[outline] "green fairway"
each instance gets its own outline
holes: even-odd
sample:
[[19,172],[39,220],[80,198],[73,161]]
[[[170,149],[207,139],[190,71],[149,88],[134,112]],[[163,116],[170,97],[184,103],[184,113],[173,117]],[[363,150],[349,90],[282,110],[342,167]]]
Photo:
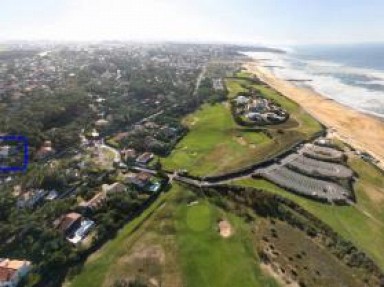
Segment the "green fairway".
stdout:
[[272,144],[272,140],[261,132],[249,132],[236,125],[232,118],[230,111],[224,104],[217,104],[213,106],[209,105],[205,105],[197,112],[188,116],[185,120],[186,125],[191,129],[190,133],[181,140],[169,157],[163,159],[162,164],[167,169],[187,169],[191,174],[200,176],[213,175],[235,170],[241,167],[246,166],[258,161],[266,155],[271,154],[276,151]]
[[[264,276],[261,272],[259,266],[259,260],[254,250],[251,235],[249,228],[241,219],[226,213],[222,211],[205,201],[201,201],[198,205],[188,207],[186,204],[180,206],[176,214],[177,240],[180,253],[180,259],[186,286],[191,287],[217,286],[240,287],[245,287],[249,286],[256,287],[278,286],[275,281]],[[233,235],[228,238],[224,238],[219,235],[218,228],[218,224],[219,220],[224,218],[229,221],[233,229]]]
[[248,81],[239,79],[235,79],[231,78],[230,79],[226,79],[225,83],[227,88],[229,92],[228,97],[230,99],[236,97],[237,94],[241,92],[247,92],[248,89],[243,86],[246,86],[248,83]]
[[235,75],[238,77],[243,78],[243,77],[245,78],[249,78],[254,76],[253,74],[244,70],[239,72]]
[[241,180],[233,183],[238,185],[254,187],[278,194],[290,199],[299,204],[318,218],[326,223],[346,239],[351,241],[359,248],[367,253],[384,271],[384,254],[382,251],[384,247],[384,212],[382,206],[384,198],[384,182],[383,175],[380,175],[378,171],[368,164],[359,159],[350,160],[352,168],[361,176],[355,187],[357,199],[357,206],[333,206],[316,202],[290,193],[265,180],[255,180],[251,179]]
[[189,228],[190,229],[197,232],[201,232],[206,230],[210,228],[211,222],[211,218],[212,214],[211,210],[208,205],[204,204],[200,204],[198,205],[193,207],[189,209],[189,211],[186,216],[185,221]]

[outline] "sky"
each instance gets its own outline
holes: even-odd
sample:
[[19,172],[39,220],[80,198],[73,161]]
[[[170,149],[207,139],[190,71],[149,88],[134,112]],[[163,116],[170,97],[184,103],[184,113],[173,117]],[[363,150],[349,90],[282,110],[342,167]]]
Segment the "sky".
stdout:
[[0,0],[0,41],[19,40],[97,41],[102,40],[130,40],[149,41],[156,40],[247,43],[272,45],[361,43],[362,42],[384,42],[384,0],[379,0]]

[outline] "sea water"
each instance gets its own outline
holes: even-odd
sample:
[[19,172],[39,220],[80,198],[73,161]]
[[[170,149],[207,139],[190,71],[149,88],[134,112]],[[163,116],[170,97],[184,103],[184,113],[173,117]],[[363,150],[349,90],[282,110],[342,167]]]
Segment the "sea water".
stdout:
[[304,85],[311,88],[325,96],[358,110],[384,118],[384,44],[362,44],[360,45],[326,46],[303,46],[284,49],[286,53],[259,53],[251,52],[246,54],[256,59],[262,59],[261,64],[274,73],[277,77],[288,80],[300,80],[292,82],[298,85]]

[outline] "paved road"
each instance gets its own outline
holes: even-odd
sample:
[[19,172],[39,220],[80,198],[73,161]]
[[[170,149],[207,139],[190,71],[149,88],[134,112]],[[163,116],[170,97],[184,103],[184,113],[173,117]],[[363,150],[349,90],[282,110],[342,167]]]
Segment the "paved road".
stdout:
[[[179,175],[176,170],[172,173],[166,173],[170,180],[170,182],[175,181],[177,181],[193,185],[197,187],[206,187],[215,186],[223,184],[230,183],[231,181],[249,177],[255,172],[250,170],[249,174],[240,176],[236,175],[234,175],[234,176],[224,180],[212,181],[211,182],[207,181],[194,179],[187,176]],[[157,174],[157,171],[152,169],[136,166],[132,168],[139,171],[141,171],[146,172],[154,175]]]
[[[259,168],[250,169],[250,170],[240,175],[238,173],[233,174],[229,174],[225,179],[221,180],[210,181],[204,180],[195,179],[187,176],[178,174],[176,171],[172,173],[167,173],[167,174],[171,181],[175,180],[176,181],[181,182],[192,185],[199,188],[206,187],[212,187],[225,184],[230,184],[232,181],[246,178],[250,178],[253,174],[270,172],[275,169],[284,166],[293,161],[302,154],[302,149],[306,147],[303,147],[297,150],[292,150],[292,153],[286,156],[280,160],[280,163],[272,163],[265,167]],[[136,167],[136,170],[147,172],[156,175],[157,171],[147,168],[140,167]]]
[[154,118],[164,113],[164,110],[160,110],[160,111],[145,118],[144,118],[137,122],[131,125],[132,126],[137,125],[135,124],[140,124],[144,122]]
[[206,72],[207,67],[205,66],[204,66],[197,79],[195,87],[193,94],[193,96],[197,96],[197,93],[202,80],[203,80],[204,76]]

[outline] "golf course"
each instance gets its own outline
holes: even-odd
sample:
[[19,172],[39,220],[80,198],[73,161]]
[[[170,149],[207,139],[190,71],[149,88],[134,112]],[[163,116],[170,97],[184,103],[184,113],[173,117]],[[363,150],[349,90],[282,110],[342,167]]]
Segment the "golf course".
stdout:
[[[166,286],[176,286],[207,287],[212,286],[273,287],[278,286],[274,280],[263,273],[260,268],[260,262],[254,247],[254,242],[249,227],[244,220],[217,207],[203,198],[197,198],[188,188],[175,184],[169,192],[161,196],[140,216],[125,226],[114,239],[110,241],[101,249],[89,258],[85,263],[81,273],[65,285],[73,287],[100,286],[112,286],[121,279],[138,278]],[[220,236],[218,222],[225,219],[232,231],[228,237]]]
[[239,93],[251,88],[256,89],[265,97],[274,101],[283,107],[291,114],[291,118],[285,123],[260,129],[250,129],[239,125],[234,121],[228,102],[219,103],[212,105],[205,104],[200,109],[184,118],[183,123],[189,128],[189,132],[178,144],[169,156],[162,159],[163,167],[168,170],[186,170],[190,174],[196,176],[213,176],[235,171],[239,169],[267,159],[303,140],[308,139],[322,129],[321,125],[304,111],[297,104],[278,94],[269,88],[242,78],[228,78],[226,82],[229,100]]
[[[145,211],[122,228],[116,236],[86,260],[80,273],[68,278],[65,287],[87,287],[129,286],[123,282],[135,282],[136,286],[186,286],[190,287],[219,286],[258,286],[262,287],[287,286],[299,281],[306,286],[335,286],[338,282],[344,286],[361,286],[360,268],[355,275],[346,263],[336,257],[329,249],[312,238],[305,232],[284,221],[258,215],[249,206],[240,204],[220,194],[211,197],[190,186],[173,182],[170,190],[161,194]],[[228,173],[270,158],[299,142],[309,140],[324,128],[299,106],[266,86],[246,78],[242,77],[226,79],[229,100],[214,104],[204,104],[196,111],[183,119],[183,123],[190,130],[168,157],[161,158],[162,168],[166,170],[185,170],[191,175],[203,177]],[[384,255],[376,246],[384,246],[384,212],[381,206],[384,199],[384,187],[383,173],[371,164],[354,155],[349,155],[346,163],[355,172],[354,189],[357,203],[341,206],[322,203],[293,194],[264,179],[246,178],[234,180],[228,184],[233,186],[250,187],[283,197],[291,200],[332,228],[335,232],[372,258],[380,268],[384,269]],[[239,94],[254,89],[266,98],[273,100],[290,113],[289,120],[283,123],[259,128],[247,128],[236,123],[231,112],[230,101]],[[270,252],[273,260],[265,260],[265,252]],[[339,149],[343,149],[344,145],[340,143]]]

